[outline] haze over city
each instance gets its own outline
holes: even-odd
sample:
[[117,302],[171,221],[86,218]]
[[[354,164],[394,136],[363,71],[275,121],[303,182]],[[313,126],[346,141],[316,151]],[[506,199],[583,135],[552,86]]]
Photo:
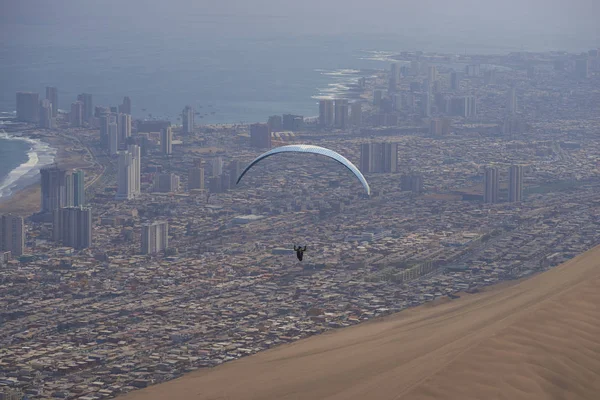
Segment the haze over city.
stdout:
[[600,35],[597,19],[600,3],[594,0],[410,1],[142,0],[73,1],[0,1],[0,400],[49,399],[393,399],[571,398],[595,400],[600,390],[598,287],[600,283]]

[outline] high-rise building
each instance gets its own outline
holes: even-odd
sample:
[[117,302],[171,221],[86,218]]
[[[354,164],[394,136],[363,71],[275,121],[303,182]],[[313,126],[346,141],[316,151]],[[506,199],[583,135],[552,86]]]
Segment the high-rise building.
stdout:
[[473,65],[469,65],[465,66],[465,74],[468,76],[480,76],[480,65],[478,64],[471,64]]
[[523,167],[519,165],[512,165],[509,170],[509,202],[522,202],[523,184]]
[[283,124],[282,117],[279,115],[273,115],[268,118],[268,120],[267,125],[268,125],[271,132],[279,132],[283,130]]
[[507,110],[508,114],[513,115],[516,113],[517,109],[517,101],[516,90],[513,86],[508,92],[507,97]]
[[250,146],[256,148],[267,149],[271,149],[271,132],[268,124],[257,123],[250,126]]
[[334,103],[335,112],[334,119],[334,124],[336,128],[343,129],[347,127],[348,121],[348,99],[336,99]]
[[475,96],[471,95],[469,96],[465,96],[466,104],[466,115],[464,115],[468,118],[472,118],[477,116],[478,109],[477,106],[477,99]]
[[41,179],[41,211],[45,213],[50,213],[62,207],[68,206],[70,202],[67,196],[66,180],[67,171],[56,166],[55,165],[40,169]]
[[392,173],[397,171],[397,159],[398,143],[367,143],[361,144],[360,161],[360,170],[364,173]]
[[230,179],[229,186],[231,187],[235,186],[237,179],[239,176],[241,172],[241,165],[239,161],[240,160],[232,160],[229,164],[227,169]]
[[141,173],[140,164],[141,159],[140,152],[140,147],[136,145],[129,145],[127,151],[118,152],[118,190],[115,198],[118,200],[129,200],[140,194],[140,171]]
[[395,93],[397,90],[397,86],[400,80],[400,65],[397,63],[392,63],[390,69],[390,71],[388,83],[388,92],[391,93]]
[[183,109],[182,116],[182,132],[185,134],[192,134],[194,131],[194,111],[192,107],[188,105]]
[[108,128],[108,146],[109,154],[112,155],[116,155],[118,151],[119,146],[119,142],[118,127],[116,123],[109,123]]
[[142,225],[141,244],[141,254],[154,254],[166,250],[168,247],[168,222],[159,221],[149,224]]
[[47,129],[54,129],[54,120],[52,107],[52,103],[48,99],[44,99],[40,101],[39,121],[40,127]]
[[163,173],[161,174],[156,174],[154,178],[154,186],[153,190],[156,192],[169,193],[174,192],[178,192],[180,184],[180,180],[178,176],[172,173]]
[[427,77],[428,81],[432,83],[437,80],[437,73],[436,66],[429,66],[428,69],[428,73]]
[[84,107],[83,102],[79,101],[71,103],[71,111],[69,115],[70,123],[71,127],[80,127],[83,125],[84,117]]
[[459,73],[455,72],[451,72],[450,75],[450,86],[451,90],[455,91],[460,90],[460,77]]
[[496,83],[496,70],[494,69],[489,69],[484,72],[484,83],[487,85],[492,85]]
[[357,128],[361,126],[362,124],[362,103],[360,102],[355,102],[351,104],[351,122],[352,126]]
[[140,146],[136,145],[127,145],[127,151],[132,154],[132,164],[131,173],[132,191],[134,196],[138,196],[141,192],[141,150]]
[[204,168],[198,167],[194,167],[189,170],[188,175],[188,187],[190,190],[197,189],[204,189],[205,185],[204,172]]
[[283,130],[290,131],[298,131],[304,129],[304,120],[303,116],[291,114],[284,114],[282,117]]
[[400,187],[401,191],[411,191],[417,194],[423,192],[424,186],[424,180],[422,176],[417,174],[410,174],[406,175],[402,175],[400,179]]
[[93,116],[94,110],[92,100],[92,95],[88,93],[83,93],[79,95],[78,94],[77,100],[82,102],[83,113],[82,117],[83,121],[88,122],[90,121]]
[[80,206],[84,206],[86,201],[85,198],[85,174],[83,170],[78,170],[72,173],[73,181],[73,206],[77,207]]
[[53,236],[54,241],[59,242],[66,246],[72,247],[76,249],[81,249],[91,247],[92,243],[92,210],[88,207],[65,207],[54,211]]
[[23,254],[25,246],[25,236],[24,221],[22,217],[9,214],[0,216],[0,250],[5,252],[10,251],[13,256],[20,256]]
[[488,167],[485,169],[484,182],[484,203],[497,203],[499,195],[499,179],[498,172],[497,168],[493,167]]
[[581,79],[585,79],[589,78],[589,60],[586,56],[586,58],[580,58],[575,61],[575,71],[576,77]]
[[172,131],[170,125],[169,127],[163,128],[161,132],[161,138],[160,142],[161,146],[161,150],[162,154],[167,155],[173,154],[172,153]]
[[212,172],[212,177],[216,177],[221,175],[223,172],[223,161],[221,157],[216,157],[211,160]]
[[123,100],[123,104],[119,105],[118,111],[119,109],[119,113],[127,114],[131,115],[131,99],[127,96],[125,96]]
[[333,125],[334,121],[334,105],[333,100],[325,99],[319,101],[319,124],[324,127],[329,127]]
[[119,143],[127,143],[127,139],[131,137],[131,114],[119,114],[118,117]]
[[423,93],[421,99],[421,115],[425,117],[427,117],[431,116],[431,96],[428,90],[427,92]]
[[74,181],[73,172],[71,171],[67,171],[65,178],[66,201],[64,207],[73,207],[74,205],[74,195],[75,197],[74,188]]
[[55,87],[46,87],[46,99],[50,101],[52,105],[52,116],[53,118],[57,117],[59,104],[58,103],[58,89]]
[[383,91],[380,89],[376,89],[373,93],[373,105],[378,106],[379,106],[382,100],[383,96]]
[[398,143],[382,143],[382,172],[387,173],[393,173],[397,172],[397,167],[398,161],[397,163],[398,149]]
[[39,93],[27,92],[16,92],[17,120],[24,122],[35,123],[39,122]]
[[411,64],[410,71],[412,75],[416,76],[419,74],[420,68],[420,62],[417,60],[411,60]]

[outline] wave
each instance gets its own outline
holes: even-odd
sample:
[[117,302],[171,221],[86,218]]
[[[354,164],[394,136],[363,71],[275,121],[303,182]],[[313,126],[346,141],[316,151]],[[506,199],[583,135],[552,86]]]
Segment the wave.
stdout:
[[27,154],[29,159],[24,163],[13,169],[0,183],[0,199],[5,199],[9,197],[17,191],[33,183],[39,177],[39,171],[42,167],[53,163],[56,155],[56,149],[50,146],[46,143],[40,140],[17,136],[10,135],[0,129],[0,139],[25,141],[31,145],[30,149]]

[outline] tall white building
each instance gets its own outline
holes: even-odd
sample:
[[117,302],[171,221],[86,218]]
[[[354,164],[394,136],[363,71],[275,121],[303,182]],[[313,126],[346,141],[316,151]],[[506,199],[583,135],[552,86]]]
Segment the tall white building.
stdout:
[[131,136],[131,114],[119,114],[118,126],[119,132],[119,143],[126,143],[127,139]]
[[221,157],[215,157],[212,161],[212,176],[215,177],[220,176],[223,172],[223,162]]
[[347,127],[348,121],[348,99],[336,99],[334,103],[335,113],[334,119],[334,123],[335,127],[343,129]]
[[153,254],[164,250],[168,248],[168,222],[153,222],[155,223],[142,225],[141,248],[142,254]]
[[118,190],[115,198],[118,200],[129,200],[140,194],[140,163],[141,159],[139,146],[135,145],[130,145],[127,151],[119,152],[118,167]]
[[48,99],[44,99],[40,101],[39,122],[41,127],[47,129],[54,129],[54,120],[52,107],[52,103]]
[[169,127],[163,128],[161,132],[161,138],[160,142],[161,146],[161,150],[162,154],[168,155],[172,154],[172,131],[170,125]]
[[109,154],[112,155],[116,155],[118,151],[119,140],[118,131],[118,127],[116,123],[109,123],[108,126],[108,146]]
[[191,134],[193,133],[194,125],[194,111],[192,107],[188,105],[183,109],[182,116],[182,130],[184,134]]

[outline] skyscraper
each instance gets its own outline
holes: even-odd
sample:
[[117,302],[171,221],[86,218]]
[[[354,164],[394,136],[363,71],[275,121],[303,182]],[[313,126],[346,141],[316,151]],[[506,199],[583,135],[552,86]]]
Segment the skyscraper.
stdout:
[[223,172],[223,161],[221,157],[216,157],[211,160],[212,172],[212,177],[216,177],[221,175]]
[[31,92],[16,92],[17,120],[24,122],[35,123],[39,122],[39,94]]
[[329,127],[333,125],[334,121],[334,107],[333,100],[325,99],[319,101],[319,124],[324,127]]
[[140,146],[136,145],[128,145],[127,150],[132,156],[131,180],[132,184],[132,191],[134,196],[138,196],[141,192],[141,150]]
[[512,165],[509,170],[509,202],[522,202],[523,182],[523,167],[519,165]]
[[109,123],[108,128],[108,146],[109,154],[112,155],[116,155],[118,151],[119,139],[117,123]]
[[194,111],[191,106],[187,105],[183,110],[182,115],[182,132],[185,134],[192,134],[194,129]]
[[229,186],[231,187],[235,186],[237,179],[239,176],[241,172],[241,165],[239,161],[240,160],[232,160],[229,164],[227,168],[230,179]]
[[22,217],[17,216],[10,214],[0,216],[0,250],[5,252],[10,251],[13,256],[20,256],[23,254],[25,246],[25,236],[24,221]]
[[499,181],[498,172],[497,168],[493,167],[488,167],[485,169],[484,182],[484,203],[498,203],[499,185]]
[[154,186],[153,190],[156,192],[168,193],[173,192],[178,192],[180,184],[180,180],[178,176],[172,173],[163,173],[161,174],[156,174],[154,178]]
[[383,91],[380,89],[376,89],[373,93],[373,105],[377,106],[380,105],[381,102],[383,97]]
[[168,247],[168,222],[159,221],[152,223],[142,225],[141,246],[141,254],[154,254],[166,250]]
[[169,127],[163,128],[161,131],[161,150],[162,154],[168,155],[172,154],[172,131],[170,125]]
[[123,102],[119,107],[119,113],[127,114],[131,115],[131,99],[127,96],[125,96],[123,100]]
[[436,66],[429,66],[428,69],[428,73],[427,78],[430,83],[432,83],[437,80],[437,73]]
[[265,149],[265,148],[270,149],[271,147],[271,133],[268,124],[258,123],[250,125],[250,147]]
[[78,94],[77,100],[82,102],[82,107],[83,111],[82,120],[88,123],[93,116],[93,114],[94,110],[92,102],[92,95],[88,93],[83,93],[79,95]]
[[348,121],[348,99],[336,99],[334,103],[335,112],[334,119],[334,124],[336,128],[343,129],[347,127]]
[[382,143],[382,172],[387,173],[393,173],[397,171],[397,167],[398,143]]
[[50,101],[52,105],[52,117],[56,117],[58,112],[58,89],[55,87],[46,87],[46,99]]
[[190,190],[197,189],[204,189],[205,185],[204,178],[204,168],[198,167],[194,167],[189,170],[188,175],[188,187]]
[[41,179],[41,211],[45,213],[53,212],[59,208],[69,205],[69,201],[67,197],[66,181],[67,171],[56,166],[55,165],[40,169]]
[[48,99],[44,99],[40,101],[39,121],[40,127],[47,129],[54,129],[54,120],[52,107],[52,103]]
[[118,190],[115,198],[118,200],[129,200],[140,194],[140,159],[141,161],[139,145],[129,145],[127,151],[118,152]]
[[455,72],[451,72],[450,75],[450,86],[451,90],[456,91],[460,89],[460,77],[459,73]]
[[364,173],[392,173],[397,171],[397,157],[398,143],[366,143],[361,144],[360,159],[360,170]]
[[517,109],[517,101],[516,90],[513,86],[513,88],[509,89],[507,96],[507,110],[508,114],[513,115],[516,113]]
[[88,207],[65,207],[54,211],[53,236],[54,241],[60,242],[64,245],[78,249],[89,248],[92,244],[92,210]]
[[271,132],[279,132],[283,130],[283,125],[282,116],[280,115],[273,115],[268,118],[268,120],[267,125],[268,125]]
[[360,102],[355,102],[351,104],[351,123],[353,127],[357,128],[361,126],[362,124],[362,103]]
[[131,137],[131,114],[119,114],[118,117],[119,143],[127,143],[127,139]]
[[84,117],[84,109],[82,101],[76,101],[71,104],[71,111],[69,115],[70,123],[70,127],[80,127],[83,125]]
[[427,117],[431,116],[431,96],[428,90],[426,92],[422,94],[421,101],[421,115],[425,117]]
[[73,179],[73,205],[76,207],[85,205],[85,174],[83,170],[78,170],[72,173]]

